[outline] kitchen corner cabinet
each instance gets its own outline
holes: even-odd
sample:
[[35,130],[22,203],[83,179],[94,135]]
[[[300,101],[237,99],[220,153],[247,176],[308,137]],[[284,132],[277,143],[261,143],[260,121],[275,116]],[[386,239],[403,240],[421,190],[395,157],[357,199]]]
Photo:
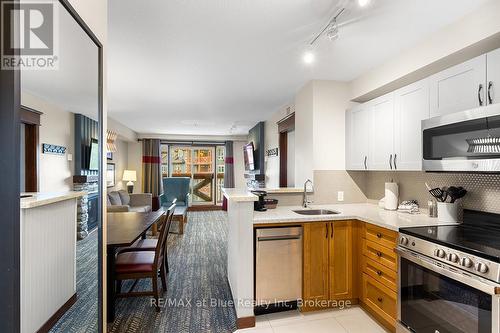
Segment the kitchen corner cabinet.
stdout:
[[371,107],[372,119],[372,126],[370,142],[370,170],[393,170],[394,146],[394,92],[375,99],[368,103]]
[[[303,298],[305,303],[301,310],[305,311],[318,309],[311,301],[329,301],[353,299],[353,283],[354,275],[353,271],[354,267],[353,262],[353,228],[352,221],[338,221],[334,222],[313,222],[304,224],[304,236],[303,241],[304,253],[303,276]],[[325,307],[330,307],[335,304],[325,302]]]
[[487,55],[482,55],[433,75],[429,78],[430,84],[431,117],[440,116],[486,105],[486,91],[487,89],[485,79],[487,65],[486,63]]
[[487,87],[486,91],[487,95],[487,104],[495,104],[500,102],[500,48],[487,54],[487,81],[486,83]]
[[418,171],[422,169],[422,140],[421,121],[430,118],[429,81],[426,79],[400,89],[395,92],[394,133],[394,150],[393,163],[394,169],[401,170]]
[[347,131],[348,135],[346,148],[347,154],[347,170],[368,170],[371,162],[370,157],[370,142],[372,126],[372,110],[370,105],[366,104],[361,104],[349,111],[348,111],[346,119]]

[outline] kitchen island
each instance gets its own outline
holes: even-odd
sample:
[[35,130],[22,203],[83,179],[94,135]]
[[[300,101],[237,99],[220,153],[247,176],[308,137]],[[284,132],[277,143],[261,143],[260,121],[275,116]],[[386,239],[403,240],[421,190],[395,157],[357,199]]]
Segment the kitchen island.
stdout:
[[60,310],[68,309],[76,300],[76,225],[77,199],[87,193],[69,191],[68,192],[46,193],[22,193],[20,202],[21,212],[20,225],[21,267],[20,275],[21,283],[21,332],[29,333],[50,328],[57,316],[63,316]]
[[305,209],[299,206],[279,206],[275,209],[264,212],[253,212],[253,202],[257,200],[256,196],[247,190],[243,189],[224,189],[224,195],[228,200],[228,280],[232,291],[237,317],[237,323],[239,328],[254,326],[255,320],[253,309],[254,305],[254,227],[281,224],[286,225],[292,223],[302,224],[326,221],[330,222],[354,220],[387,229],[397,232],[401,227],[420,226],[431,226],[441,224],[436,218],[431,218],[422,213],[414,215],[381,209],[377,205],[368,203],[354,204],[312,205],[309,209],[326,209],[335,211],[339,213],[334,215],[301,215],[293,211]]

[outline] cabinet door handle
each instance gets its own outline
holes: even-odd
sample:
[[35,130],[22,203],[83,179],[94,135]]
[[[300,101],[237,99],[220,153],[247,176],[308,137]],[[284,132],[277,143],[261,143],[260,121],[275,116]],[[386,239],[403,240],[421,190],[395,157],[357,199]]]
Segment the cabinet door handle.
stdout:
[[366,171],[367,169],[367,156],[365,156],[364,159],[364,165]]
[[492,91],[491,91],[493,87],[493,81],[489,81],[488,86],[488,98],[489,104],[493,104],[493,102]]
[[397,158],[397,154],[394,154],[394,169],[397,170],[397,166],[396,162]]
[[392,170],[393,169],[392,162],[392,156],[394,155],[390,154],[389,165],[390,163],[390,169]]
[[483,106],[483,100],[481,94],[483,89],[483,85],[481,84],[480,83],[478,90],[478,96],[479,106]]
[[325,238],[328,238],[328,228],[329,224],[328,223],[324,224],[326,225],[326,233]]
[[331,238],[333,238],[334,234],[334,227],[332,222],[331,227]]

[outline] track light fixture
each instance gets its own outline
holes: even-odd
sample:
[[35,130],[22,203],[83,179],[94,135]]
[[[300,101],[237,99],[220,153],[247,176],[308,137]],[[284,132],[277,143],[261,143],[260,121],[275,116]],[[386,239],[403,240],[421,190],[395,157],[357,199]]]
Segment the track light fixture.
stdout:
[[310,45],[312,47],[321,36],[325,35],[332,41],[338,38],[339,34],[339,30],[337,20],[340,15],[345,12],[345,8],[341,8],[329,21],[327,25],[311,40]]

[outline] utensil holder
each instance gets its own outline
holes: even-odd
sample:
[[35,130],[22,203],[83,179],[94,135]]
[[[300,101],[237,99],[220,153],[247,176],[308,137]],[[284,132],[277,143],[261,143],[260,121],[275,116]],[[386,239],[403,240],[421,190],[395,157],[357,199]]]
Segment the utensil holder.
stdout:
[[453,203],[439,202],[437,204],[438,216],[438,220],[441,222],[447,222],[454,223],[458,222],[459,211],[459,207],[460,207],[458,202]]

